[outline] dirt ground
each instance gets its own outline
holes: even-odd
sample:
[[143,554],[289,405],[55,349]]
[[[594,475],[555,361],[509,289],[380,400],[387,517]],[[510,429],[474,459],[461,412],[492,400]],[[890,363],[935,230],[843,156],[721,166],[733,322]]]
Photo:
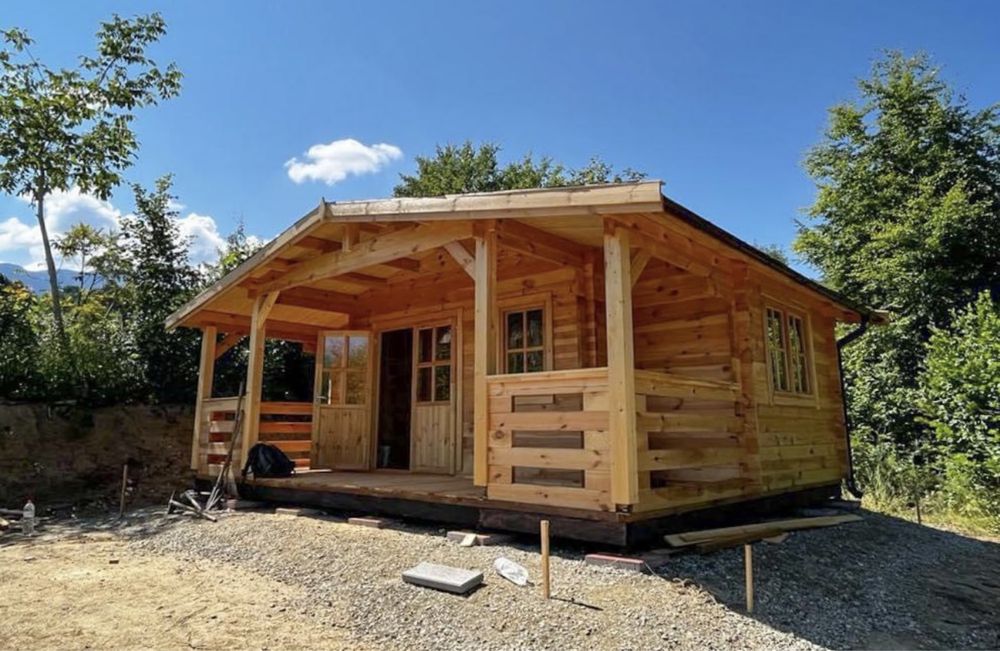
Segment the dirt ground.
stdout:
[[210,561],[182,561],[171,557],[130,553],[127,543],[112,534],[99,533],[35,544],[16,545],[0,550],[0,584],[3,594],[0,610],[0,648],[14,650],[43,649],[228,649],[240,646],[257,649],[361,649],[356,641],[347,642],[343,631],[321,625],[300,614],[287,612],[278,605],[304,596],[303,590],[238,568],[220,566]]
[[[784,543],[755,545],[757,607],[752,617],[743,610],[742,549],[678,556],[655,552],[644,556],[654,574],[645,575],[584,565],[580,548],[555,545],[553,560],[554,600],[543,601],[535,587],[519,588],[498,577],[490,568],[498,555],[513,559],[538,578],[538,550],[534,540],[518,539],[504,546],[463,548],[446,540],[440,527],[399,523],[387,529],[358,528],[335,516],[294,517],[265,512],[242,512],[222,517],[218,524],[179,517],[164,519],[150,509],[119,523],[110,518],[46,521],[32,540],[11,532],[0,536],[0,649],[471,649],[813,649],[997,649],[1000,643],[1000,544],[864,511],[862,522],[794,534]],[[484,571],[485,585],[464,598],[411,586],[400,581],[399,572],[423,560]]]

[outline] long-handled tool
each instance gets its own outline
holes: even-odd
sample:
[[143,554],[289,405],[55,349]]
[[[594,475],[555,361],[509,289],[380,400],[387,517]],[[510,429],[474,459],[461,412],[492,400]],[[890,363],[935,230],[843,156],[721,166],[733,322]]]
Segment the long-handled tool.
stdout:
[[224,461],[205,507],[206,511],[212,510],[222,498],[224,494],[226,480],[231,468],[235,446],[240,437],[243,423],[243,405],[245,389],[244,382],[240,382],[234,425],[230,438],[228,450]]

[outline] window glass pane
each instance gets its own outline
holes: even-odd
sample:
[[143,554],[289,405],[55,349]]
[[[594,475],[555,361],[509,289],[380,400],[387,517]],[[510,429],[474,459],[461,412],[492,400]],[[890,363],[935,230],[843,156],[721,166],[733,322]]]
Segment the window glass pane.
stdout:
[[325,338],[324,357],[324,367],[331,368],[339,368],[343,366],[344,346],[344,338],[341,336],[331,336]]
[[507,315],[506,323],[507,327],[507,349],[513,349],[522,348],[524,339],[523,334],[523,312],[512,312]]
[[364,372],[348,371],[346,375],[345,404],[354,405],[361,405],[366,404],[367,400],[366,374]]
[[451,349],[452,335],[450,326],[436,328],[436,339],[435,360],[451,360]]
[[439,365],[434,368],[435,381],[434,396],[434,400],[443,402],[450,401],[451,385],[451,369],[450,365]]
[[781,313],[768,307],[767,312],[767,338],[772,384],[776,390],[788,391],[788,383],[784,334],[784,326]]
[[789,349],[791,364],[791,390],[800,393],[808,393],[809,389],[807,376],[804,325],[802,319],[789,315],[788,322],[788,329]]
[[524,358],[523,353],[518,352],[516,353],[509,353],[507,356],[507,373],[519,373],[524,372]]
[[341,405],[341,387],[343,380],[343,371],[334,370],[324,374],[325,378],[326,404],[333,405]]
[[329,404],[330,400],[330,371],[323,371],[321,375],[321,381],[319,389],[321,404]]
[[433,329],[420,329],[418,337],[418,361],[422,363],[431,361],[432,357],[433,337]]
[[536,372],[544,370],[544,359],[543,352],[539,350],[528,352],[526,356],[526,372]]
[[363,369],[367,367],[368,355],[368,337],[365,335],[350,335],[348,342],[348,367],[356,369]]
[[417,401],[422,402],[430,402],[432,394],[432,380],[431,367],[422,367],[417,369]]
[[526,313],[527,329],[526,338],[528,347],[543,346],[543,332],[544,328],[543,319],[543,311],[539,309],[531,310]]

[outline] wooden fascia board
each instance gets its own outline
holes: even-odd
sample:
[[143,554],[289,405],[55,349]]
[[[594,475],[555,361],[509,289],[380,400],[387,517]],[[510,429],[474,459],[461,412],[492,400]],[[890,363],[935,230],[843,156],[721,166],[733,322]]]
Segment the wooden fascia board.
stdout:
[[257,289],[258,294],[290,288],[385,263],[389,261],[441,247],[448,242],[466,238],[472,235],[471,225],[463,223],[453,224],[420,224],[360,242],[349,251],[344,250],[327,253],[306,260],[292,267],[280,277]]
[[638,183],[522,190],[496,193],[468,194],[423,198],[398,198],[359,202],[349,202],[329,204],[330,220],[336,222],[389,222],[419,219],[425,221],[548,217],[591,214],[596,215],[652,211],[662,211],[661,181],[645,181]]

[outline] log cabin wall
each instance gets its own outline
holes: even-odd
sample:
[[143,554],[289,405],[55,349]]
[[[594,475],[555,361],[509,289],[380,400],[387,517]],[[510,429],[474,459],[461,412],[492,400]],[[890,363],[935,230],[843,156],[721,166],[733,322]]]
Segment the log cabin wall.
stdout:
[[[461,441],[455,466],[458,474],[471,475],[473,468],[473,378],[475,329],[473,304],[474,288],[472,279],[443,251],[424,260],[421,275],[397,282],[392,280],[386,289],[374,292],[365,300],[371,311],[368,315],[352,320],[351,327],[380,331],[409,327],[443,317],[455,316],[460,322],[461,356],[456,362],[455,390],[459,400],[456,438]],[[547,370],[567,370],[588,366],[587,359],[595,356],[593,338],[587,338],[586,297],[581,268],[561,267],[501,246],[498,261],[498,312],[500,319],[507,310],[543,307],[546,313],[545,356]]]
[[[772,493],[839,481],[847,472],[845,429],[837,354],[834,317],[809,294],[785,283],[776,282],[771,275],[751,270],[750,277],[753,296],[750,307],[755,352],[754,389],[757,400],[759,448],[762,492]],[[768,305],[804,316],[807,333],[807,354],[809,358],[811,392],[803,396],[784,394],[773,389],[767,364],[766,311]]]

